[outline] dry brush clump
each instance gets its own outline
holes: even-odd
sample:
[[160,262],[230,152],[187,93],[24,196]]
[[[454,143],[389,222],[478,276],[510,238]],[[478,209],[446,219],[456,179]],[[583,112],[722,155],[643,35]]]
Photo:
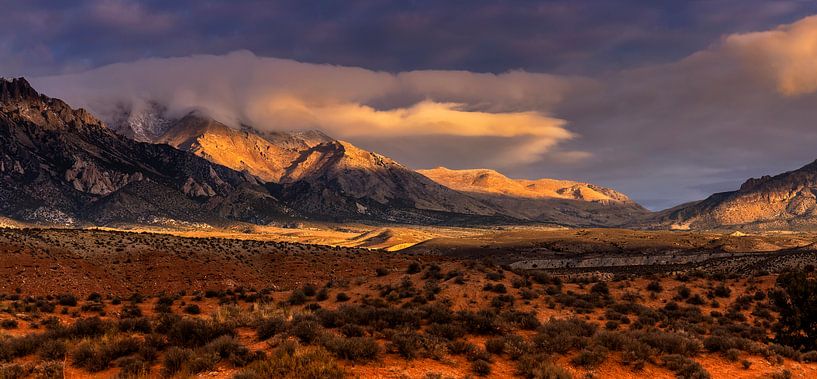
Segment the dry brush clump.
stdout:
[[[468,362],[461,368],[478,377],[495,374],[497,361],[512,365],[517,376],[529,378],[567,378],[571,374],[554,362],[563,362],[579,372],[591,372],[610,361],[636,372],[649,365],[671,372],[680,377],[707,378],[710,374],[697,362],[702,355],[717,355],[741,369],[756,369],[746,358],[756,355],[776,364],[784,359],[808,363],[817,361],[817,353],[796,336],[808,333],[790,317],[779,317],[781,309],[797,309],[801,318],[809,314],[801,298],[808,299],[811,275],[778,278],[777,290],[767,292],[758,288],[739,288],[730,278],[692,275],[670,279],[655,275],[632,287],[633,277],[621,276],[610,282],[582,276],[565,280],[545,273],[517,273],[486,264],[448,270],[443,265],[427,264],[406,272],[388,271],[377,283],[300,285],[287,292],[240,288],[124,298],[96,295],[75,302],[67,295],[29,299],[25,296],[7,296],[4,302],[10,311],[3,319],[13,320],[30,332],[21,336],[0,338],[0,362],[12,372],[33,372],[48,362],[64,362],[87,372],[101,372],[116,366],[124,375],[193,375],[228,366],[240,378],[291,377],[345,377],[353,374],[355,368],[390,359],[449,361],[453,355]],[[463,287],[480,297],[465,305],[454,306],[451,296]],[[48,316],[49,305],[69,310],[70,324]],[[23,321],[10,312],[28,309],[32,319]],[[247,332],[253,334],[255,351],[245,344]],[[36,364],[23,367],[17,362],[31,356]],[[647,300],[650,293],[659,294],[667,301]],[[552,318],[542,317],[543,309],[560,315]]]

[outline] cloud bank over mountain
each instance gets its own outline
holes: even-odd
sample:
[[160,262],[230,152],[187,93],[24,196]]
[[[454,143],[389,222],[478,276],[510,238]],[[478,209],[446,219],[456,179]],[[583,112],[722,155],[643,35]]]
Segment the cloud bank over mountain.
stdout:
[[195,56],[179,58],[155,59],[112,65],[76,74],[34,79],[36,84],[78,106],[87,107],[107,119],[124,107],[139,109],[151,100],[166,105],[177,117],[193,110],[200,110],[233,127],[245,124],[264,130],[320,129],[340,139],[375,138],[436,137],[516,139],[520,142],[493,151],[484,151],[479,153],[494,165],[505,166],[536,161],[558,143],[576,137],[565,126],[565,121],[549,115],[548,110],[560,102],[574,88],[592,85],[589,80],[521,72],[511,72],[499,75],[464,72],[418,71],[394,74],[357,68],[303,63],[289,60],[258,57],[246,50],[220,56]]
[[335,136],[395,158],[413,167],[500,168],[516,177],[557,177],[587,181],[618,188],[654,210],[703,197],[713,191],[735,189],[745,177],[774,173],[815,159],[817,101],[817,18],[809,17],[765,31],[727,34],[708,47],[676,61],[585,77],[514,71],[498,74],[463,71],[429,70],[390,73],[355,67],[313,64],[258,56],[245,50],[223,55],[197,55],[175,58],[154,58],[110,65],[75,74],[35,78],[34,85],[77,106],[87,107],[105,117],[121,105],[138,107],[149,99],[162,102],[179,115],[197,108],[230,125],[249,124],[262,129],[321,129]]

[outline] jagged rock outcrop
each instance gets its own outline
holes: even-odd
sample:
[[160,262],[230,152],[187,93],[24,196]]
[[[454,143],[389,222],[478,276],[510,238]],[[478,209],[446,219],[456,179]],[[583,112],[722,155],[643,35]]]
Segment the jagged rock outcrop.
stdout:
[[142,143],[117,135],[89,113],[81,109],[73,109],[63,102],[37,93],[23,78],[10,80],[0,79],[0,214],[18,219],[52,223],[90,222],[94,223],[135,222],[157,217],[183,220],[217,222],[228,219],[255,221],[271,220],[292,211],[281,205],[266,186],[247,175],[213,163],[189,153],[164,145]]
[[79,157],[74,157],[74,163],[69,169],[65,171],[65,180],[73,185],[76,190],[89,193],[96,195],[107,195],[123,187],[133,181],[138,181],[143,179],[141,172],[137,172],[130,174],[100,170],[93,162],[88,162]]
[[15,78],[8,80],[0,77],[0,102],[5,103],[15,102],[26,99],[33,100],[38,99],[40,96],[30,85],[26,79],[22,78]]

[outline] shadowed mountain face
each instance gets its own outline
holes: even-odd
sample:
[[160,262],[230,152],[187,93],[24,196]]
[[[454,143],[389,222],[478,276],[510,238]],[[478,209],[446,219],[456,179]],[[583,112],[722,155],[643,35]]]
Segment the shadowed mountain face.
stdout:
[[219,222],[227,219],[263,222],[290,212],[271,195],[267,185],[246,174],[235,171],[165,145],[142,143],[117,135],[83,109],[74,110],[62,101],[38,94],[24,79],[0,80],[0,214],[24,220],[62,224],[85,222],[104,224],[125,222],[156,223],[187,221]]
[[351,217],[353,212],[359,215],[372,214],[387,220],[407,218],[423,223],[431,221],[446,213],[466,214],[477,216],[503,216],[500,210],[468,195],[443,186],[407,168],[387,157],[360,149],[346,142],[334,141],[317,145],[303,152],[287,169],[281,181],[286,189],[284,198],[309,207],[301,208],[306,213],[314,214],[323,209],[332,209],[334,213]]
[[652,225],[668,226],[680,229],[707,229],[727,227],[731,228],[768,229],[811,229],[817,226],[817,160],[799,169],[774,176],[765,176],[759,179],[753,178],[749,179],[736,191],[717,193],[702,201],[685,204],[658,213],[652,220]]

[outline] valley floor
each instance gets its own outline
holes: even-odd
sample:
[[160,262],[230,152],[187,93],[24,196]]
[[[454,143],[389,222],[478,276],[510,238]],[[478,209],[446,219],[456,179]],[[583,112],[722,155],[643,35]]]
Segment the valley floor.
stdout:
[[[469,230],[457,236],[457,229],[411,231],[426,238],[401,251],[274,241],[277,231],[266,236],[236,231],[154,233],[101,230],[3,229],[0,239],[0,378],[33,377],[216,377],[221,378],[310,377],[457,378],[471,376],[549,378],[667,377],[808,378],[817,376],[817,353],[778,344],[773,337],[780,317],[769,297],[776,288],[777,273],[811,261],[803,257],[812,237],[806,234],[731,235],[722,233],[641,232],[604,229],[560,230],[549,229]],[[697,265],[658,265],[652,268],[571,267],[545,271],[512,269],[514,261],[569,256],[624,256],[674,253],[680,256],[704,251],[749,254],[755,257],[799,256],[764,271],[758,259],[742,265],[741,274],[719,259]],[[293,233],[323,238],[366,235],[365,227],[351,226],[328,237],[319,237],[327,230],[298,228]]]

